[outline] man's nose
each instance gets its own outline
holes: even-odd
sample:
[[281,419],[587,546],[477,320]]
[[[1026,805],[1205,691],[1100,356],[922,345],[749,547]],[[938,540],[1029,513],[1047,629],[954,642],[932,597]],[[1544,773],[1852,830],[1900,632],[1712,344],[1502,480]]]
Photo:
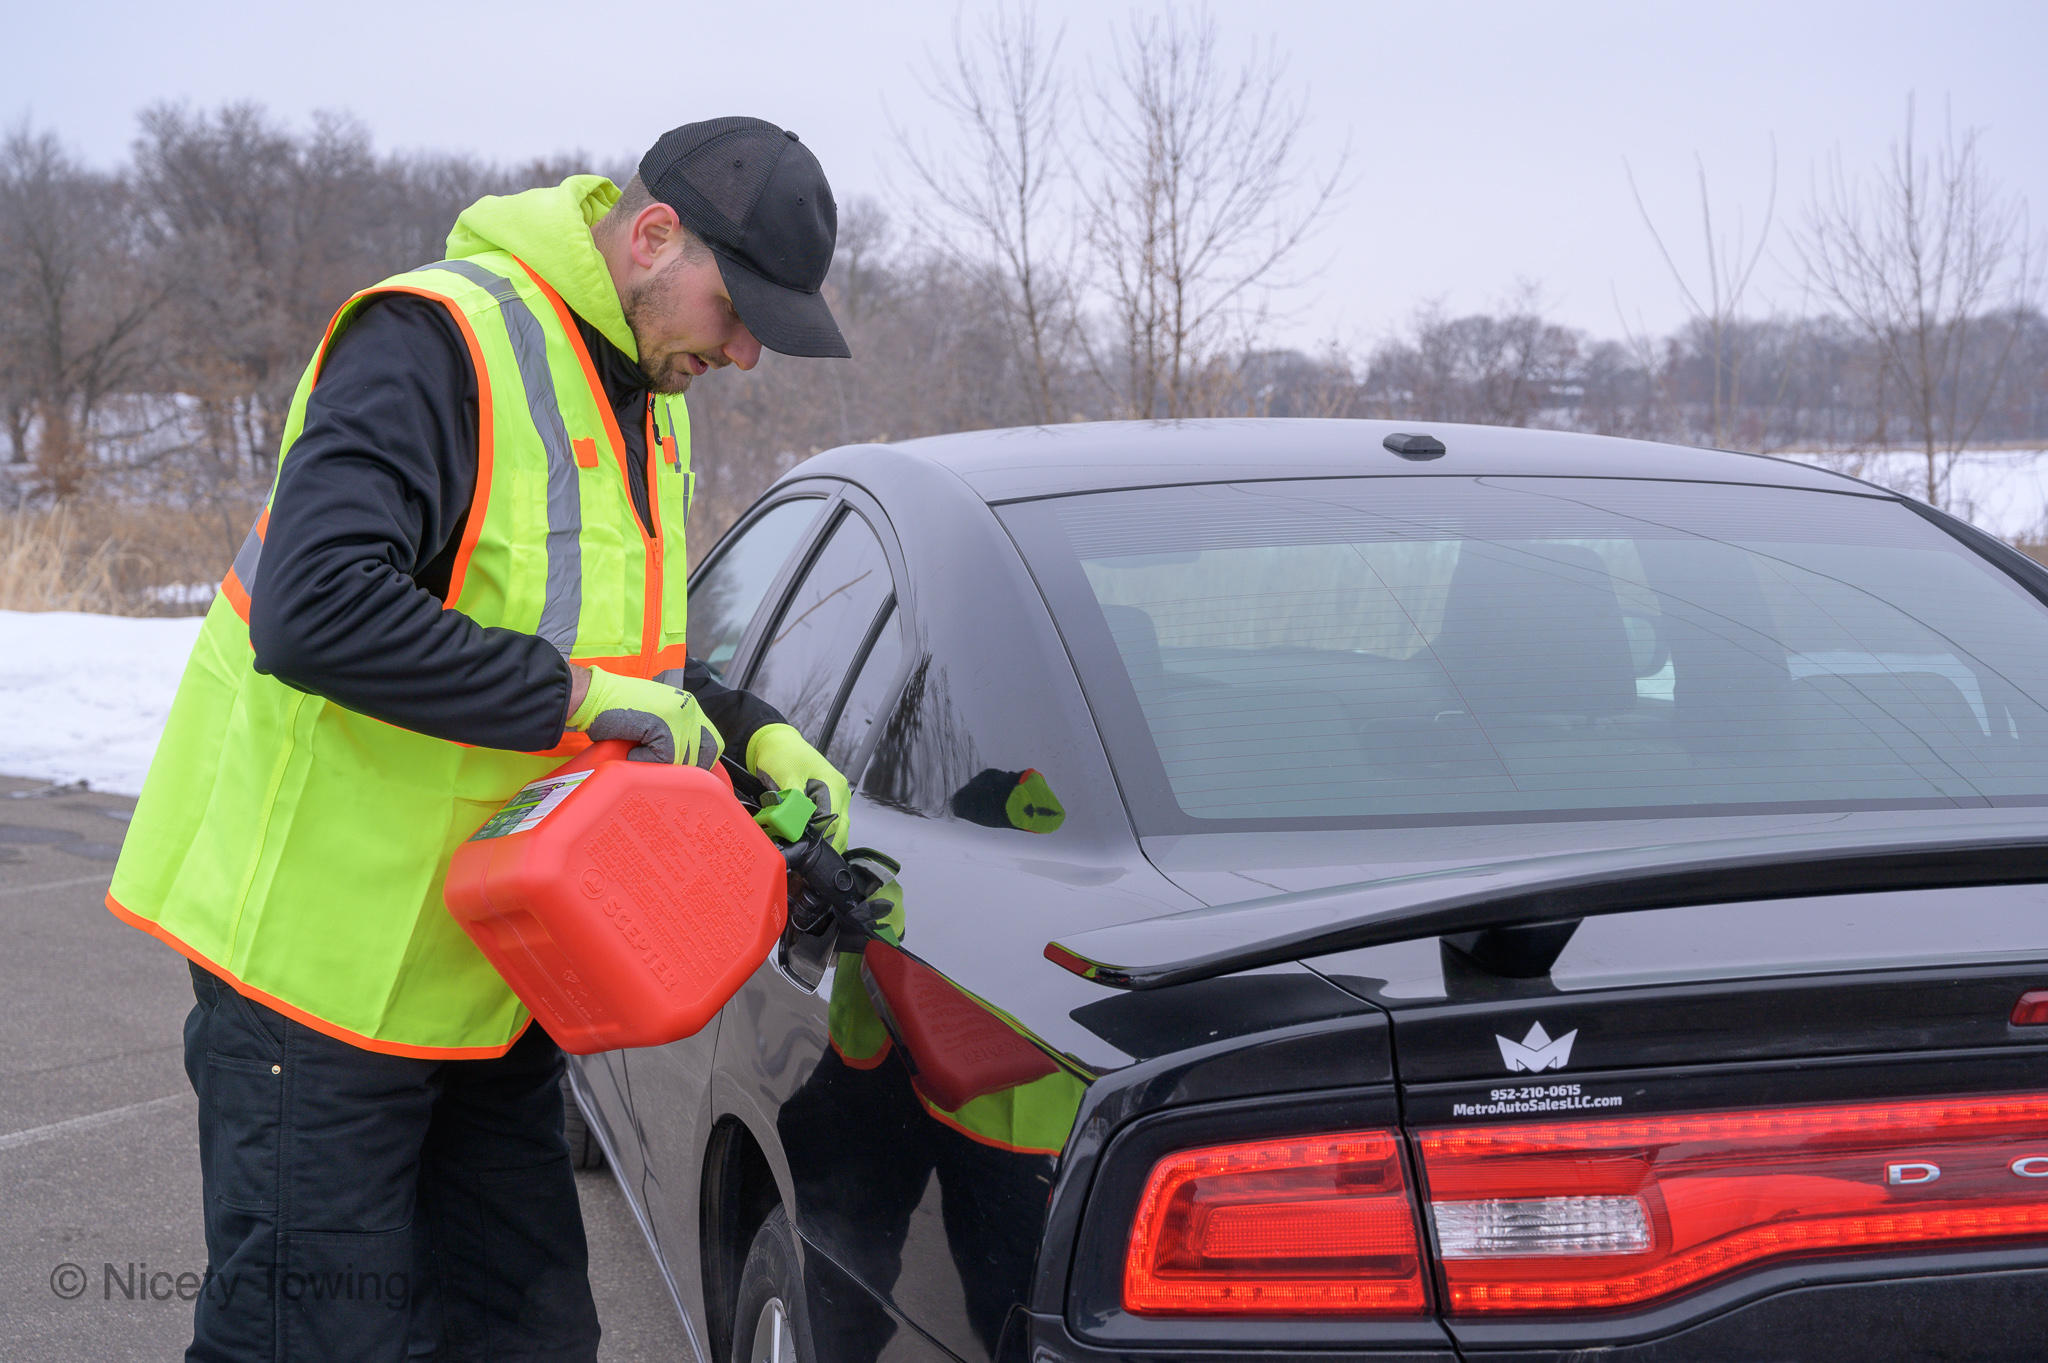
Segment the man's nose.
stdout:
[[745,327],[741,325],[736,336],[722,348],[728,361],[743,371],[751,370],[759,362],[762,346]]

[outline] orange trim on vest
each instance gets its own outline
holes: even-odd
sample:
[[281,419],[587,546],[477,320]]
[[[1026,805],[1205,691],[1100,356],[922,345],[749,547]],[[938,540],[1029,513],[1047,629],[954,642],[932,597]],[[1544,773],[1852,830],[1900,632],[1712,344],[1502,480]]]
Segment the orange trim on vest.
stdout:
[[249,625],[251,612],[251,601],[232,565],[220,585],[221,594],[227,598],[235,612],[245,625]]
[[506,1054],[535,1022],[531,1016],[512,1039],[501,1046],[436,1048],[384,1041],[367,1037],[315,1016],[243,982],[157,924],[126,910],[109,892],[104,902],[116,918],[159,939],[227,984],[237,992],[337,1041],[362,1049],[384,1054],[431,1060],[495,1058]]
[[687,643],[669,644],[650,653],[639,653],[610,658],[596,657],[578,657],[573,660],[578,666],[599,667],[625,675],[652,677],[662,671],[684,667],[687,660]]
[[[232,562],[219,588],[246,626],[249,622],[252,604],[246,588],[240,579],[235,567]],[[266,504],[260,511],[254,530],[255,536],[261,544],[266,538],[270,508]]]
[[552,748],[527,755],[543,757],[558,757],[565,758],[577,755],[588,748],[592,742],[583,732],[565,729],[561,741]]

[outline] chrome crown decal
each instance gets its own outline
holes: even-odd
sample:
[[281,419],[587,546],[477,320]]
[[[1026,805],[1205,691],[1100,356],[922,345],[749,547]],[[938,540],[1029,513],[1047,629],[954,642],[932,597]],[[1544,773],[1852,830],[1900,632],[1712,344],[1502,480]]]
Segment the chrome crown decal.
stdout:
[[1496,1035],[1501,1055],[1508,1072],[1537,1072],[1549,1069],[1563,1069],[1568,1062],[1577,1033],[1576,1029],[1553,1041],[1540,1022],[1534,1022],[1521,1043],[1504,1036]]

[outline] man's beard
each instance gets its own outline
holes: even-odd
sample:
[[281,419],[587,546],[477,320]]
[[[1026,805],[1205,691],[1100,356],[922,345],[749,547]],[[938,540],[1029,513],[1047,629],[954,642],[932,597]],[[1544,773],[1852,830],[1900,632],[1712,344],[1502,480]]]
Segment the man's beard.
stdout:
[[681,363],[679,358],[671,358],[663,364],[659,373],[649,374],[644,368],[640,369],[652,392],[668,395],[680,395],[687,391],[694,377]]
[[685,365],[682,353],[672,354],[664,360],[657,371],[651,371],[645,366],[650,343],[639,322],[653,306],[652,301],[681,261],[677,259],[656,276],[632,286],[621,299],[622,312],[635,341],[640,360],[636,365],[652,391],[665,394],[682,394],[688,389],[694,376]]

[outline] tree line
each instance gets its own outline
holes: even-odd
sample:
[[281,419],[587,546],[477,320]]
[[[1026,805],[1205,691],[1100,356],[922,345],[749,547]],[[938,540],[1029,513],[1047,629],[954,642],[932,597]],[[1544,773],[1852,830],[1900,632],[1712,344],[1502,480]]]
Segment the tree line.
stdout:
[[[1922,138],[1913,110],[1886,165],[1829,168],[1802,220],[1777,234],[1805,271],[1809,305],[1793,314],[1758,309],[1748,289],[1773,221],[1755,241],[1718,229],[1703,173],[1697,245],[1644,215],[1686,306],[1687,321],[1667,335],[1596,336],[1548,319],[1535,283],[1470,316],[1428,305],[1367,348],[1307,351],[1275,345],[1274,298],[1315,273],[1321,231],[1342,216],[1352,181],[1349,153],[1318,159],[1308,151],[1306,98],[1271,45],[1228,56],[1207,12],[1170,7],[1129,20],[1103,67],[1078,68],[1028,11],[998,6],[963,22],[920,74],[930,113],[896,134],[902,175],[887,200],[862,194],[841,202],[839,255],[827,286],[855,354],[850,362],[764,360],[755,374],[715,373],[691,390],[693,456],[703,475],[692,533],[704,545],[776,475],[820,448],[968,428],[1109,418],[1321,415],[1549,426],[1759,450],[1908,447],[1925,452],[1925,496],[1939,503],[1956,452],[1973,443],[2048,443],[2048,330],[2024,207],[1999,187],[1969,130]],[[9,469],[0,496],[46,503],[98,496],[186,508],[231,552],[270,479],[291,391],[333,308],[357,287],[440,255],[447,227],[468,203],[591,170],[630,174],[631,158],[561,157],[508,166],[458,154],[380,152],[361,123],[338,113],[292,128],[251,103],[207,110],[164,104],[142,112],[128,162],[97,169],[71,155],[55,131],[21,124],[0,139],[0,419]]]

